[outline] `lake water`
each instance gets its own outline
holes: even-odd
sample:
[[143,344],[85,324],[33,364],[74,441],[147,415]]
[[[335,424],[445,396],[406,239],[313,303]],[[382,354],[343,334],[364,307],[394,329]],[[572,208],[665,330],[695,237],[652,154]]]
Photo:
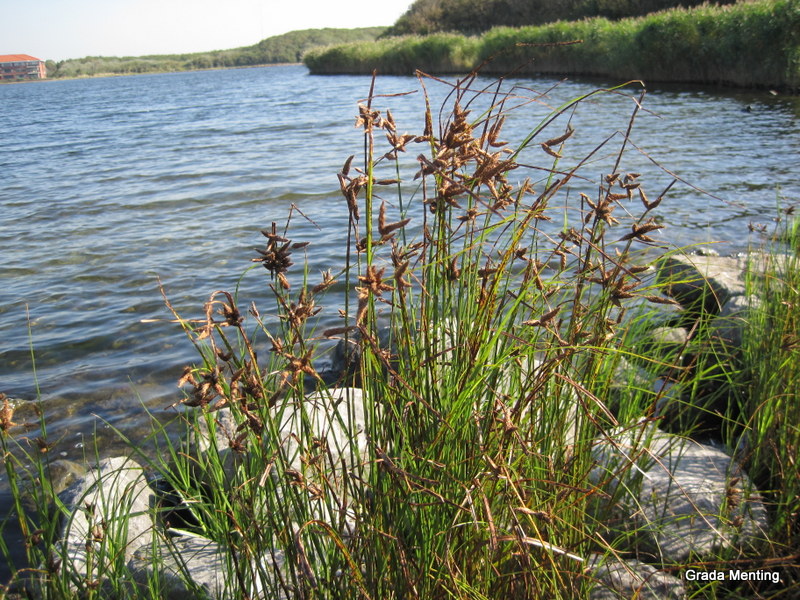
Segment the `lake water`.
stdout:
[[[158,414],[180,397],[175,384],[183,366],[196,359],[190,344],[171,319],[159,291],[159,279],[175,307],[185,316],[200,317],[205,300],[213,290],[234,288],[263,240],[258,230],[283,221],[294,203],[317,227],[295,212],[293,240],[312,242],[312,273],[340,262],[348,214],[335,175],[349,154],[361,154],[363,139],[353,126],[357,101],[369,94],[370,78],[310,76],[301,65],[64,81],[0,86],[0,241],[0,390],[15,399],[32,400],[40,393],[56,455],[79,459],[86,450],[82,440],[96,431],[105,439],[102,454],[112,442],[109,424],[135,437],[145,419],[142,404]],[[739,251],[758,237],[748,231],[749,222],[770,224],[779,203],[800,200],[800,101],[763,92],[662,88],[650,90],[631,138],[646,155],[631,148],[624,169],[640,171],[652,198],[673,178],[654,164],[658,162],[690,184],[677,184],[658,214],[669,227],[663,237],[676,245],[716,241],[722,254]],[[574,116],[576,152],[593,147],[626,125],[634,102],[618,95],[603,95],[586,102]],[[518,141],[555,106],[594,88],[596,84],[542,79],[509,82],[540,92],[551,91],[510,118],[503,137]],[[376,99],[376,107],[390,106],[400,131],[422,132],[422,95],[414,94]],[[241,281],[242,306],[254,299],[267,314],[270,295],[264,269],[250,270]],[[420,89],[416,78],[379,77],[376,93],[395,94]],[[607,173],[613,163],[604,150],[589,170],[594,177]],[[33,419],[33,412],[21,407],[15,420]],[[442,98],[445,88],[429,83],[432,96]],[[541,150],[530,159],[546,164]]]

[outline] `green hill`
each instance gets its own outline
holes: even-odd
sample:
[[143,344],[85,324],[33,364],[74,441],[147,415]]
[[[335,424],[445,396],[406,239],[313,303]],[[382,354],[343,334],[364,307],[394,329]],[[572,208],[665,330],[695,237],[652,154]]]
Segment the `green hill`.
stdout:
[[371,41],[385,31],[385,26],[353,29],[311,29],[294,31],[265,39],[254,45],[232,49],[195,53],[168,55],[152,55],[136,57],[109,57],[93,56],[56,62],[47,60],[48,78],[78,77],[102,75],[164,72],[300,62],[308,50],[336,43]]
[[477,34],[498,26],[518,27],[543,24],[558,21],[572,21],[595,17],[614,19],[644,15],[680,6],[686,8],[708,3],[718,5],[734,3],[738,0],[718,0],[712,3],[705,0],[485,0],[477,2],[473,0],[416,0],[406,13],[400,17],[396,23],[385,31],[382,37],[414,34],[423,35],[439,32],[458,32],[468,34]]

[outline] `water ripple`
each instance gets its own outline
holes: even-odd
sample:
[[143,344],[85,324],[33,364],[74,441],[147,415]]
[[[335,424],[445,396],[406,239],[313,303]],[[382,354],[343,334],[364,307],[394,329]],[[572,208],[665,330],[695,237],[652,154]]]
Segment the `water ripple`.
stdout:
[[[369,77],[312,77],[300,66],[46,82],[35,85],[0,86],[0,167],[4,174],[0,226],[4,262],[0,266],[0,391],[28,399],[36,395],[30,344],[35,352],[37,377],[56,437],[62,432],[91,434],[97,415],[122,423],[132,414],[131,385],[153,406],[166,407],[182,365],[194,359],[191,347],[161,300],[159,280],[178,311],[198,317],[211,291],[238,287],[243,301],[265,302],[269,298],[267,274],[260,267],[247,271],[254,248],[264,243],[258,230],[284,221],[290,206],[299,206],[309,221],[295,213],[293,239],[312,242],[310,273],[339,263],[348,210],[339,193],[336,174],[347,156],[360,153],[363,141],[353,126],[357,102],[369,90]],[[686,185],[675,186],[668,210],[660,215],[676,245],[719,240],[723,252],[742,249],[750,220],[769,221],[779,202],[798,201],[800,161],[800,105],[797,100],[756,93],[660,88],[650,92],[632,137],[643,153],[630,151],[628,168],[647,172],[648,190],[664,188],[673,177],[654,165],[659,163],[713,196]],[[573,117],[576,134],[570,156],[578,158],[612,135],[606,158],[618,147],[633,104],[618,97],[597,96]],[[418,131],[424,103],[420,94],[379,99],[380,106],[389,105],[401,131]],[[504,134],[519,142],[549,109],[533,105],[529,112],[508,118]],[[551,107],[593,89],[587,83],[567,82],[556,88],[548,100]],[[415,78],[379,78],[379,93],[394,94],[418,88]],[[333,309],[343,302],[345,290],[337,285],[325,299]],[[550,89],[556,81],[509,81],[530,88]],[[402,168],[410,181],[417,167],[412,154]],[[535,147],[522,160],[539,161],[541,152]],[[605,158],[596,161],[597,170],[609,168]],[[414,185],[403,191],[413,203]]]

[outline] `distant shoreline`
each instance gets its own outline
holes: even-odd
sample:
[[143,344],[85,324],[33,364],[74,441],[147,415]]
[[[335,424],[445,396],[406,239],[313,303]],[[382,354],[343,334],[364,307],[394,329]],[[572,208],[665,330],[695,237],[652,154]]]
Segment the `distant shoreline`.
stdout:
[[365,27],[349,29],[326,28],[298,30],[265,39],[253,45],[230,49],[191,53],[132,56],[88,56],[57,61],[46,60],[48,79],[81,78],[87,76],[109,76],[133,74],[176,72],[202,70],[214,70],[230,68],[269,66],[300,63],[307,52],[315,48],[326,47],[345,42],[356,42],[373,41],[387,28],[383,27]]
[[114,73],[114,72],[61,77],[55,77],[43,79],[6,81],[0,81],[1,84],[20,84],[41,83],[51,81],[61,81],[117,77],[136,76],[191,72],[256,68],[290,66],[303,66],[303,62],[284,62],[280,63],[270,63],[250,65],[214,67],[191,69],[169,70],[159,71],[151,71],[140,73]]

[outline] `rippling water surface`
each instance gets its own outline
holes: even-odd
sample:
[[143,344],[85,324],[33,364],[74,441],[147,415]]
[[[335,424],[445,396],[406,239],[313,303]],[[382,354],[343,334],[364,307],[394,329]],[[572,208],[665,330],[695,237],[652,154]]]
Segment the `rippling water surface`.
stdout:
[[[56,446],[53,451],[73,458],[83,451],[82,436],[107,430],[104,420],[132,435],[144,421],[142,403],[157,412],[177,399],[176,381],[182,367],[196,357],[170,316],[159,292],[159,278],[175,307],[187,316],[200,316],[205,299],[216,289],[234,289],[262,240],[258,230],[283,220],[294,203],[308,219],[294,213],[293,239],[311,241],[312,273],[341,261],[347,214],[335,175],[348,155],[361,153],[362,140],[353,126],[357,100],[368,94],[369,77],[310,77],[302,66],[289,66],[35,83],[0,86],[0,241],[0,391],[23,400],[36,398],[38,385]],[[721,253],[743,250],[750,240],[749,222],[770,223],[780,197],[785,203],[798,201],[800,162],[799,101],[766,93],[660,89],[649,91],[632,136],[641,153],[631,146],[624,169],[642,172],[652,197],[672,179],[657,163],[689,183],[676,185],[659,216],[670,226],[664,237],[674,244],[720,241]],[[618,95],[603,95],[590,100],[575,113],[574,157],[627,126],[634,102]],[[547,80],[508,82],[549,94],[516,113],[505,127],[504,138],[518,141],[556,105],[593,89],[593,84]],[[400,131],[421,132],[422,96],[418,93],[377,99],[377,107],[390,106]],[[240,281],[243,301],[266,302],[269,297],[264,269],[253,269]],[[415,78],[386,77],[378,79],[377,93],[394,94],[420,88]],[[586,171],[594,177],[609,172],[618,136]],[[545,164],[541,151],[523,159]],[[443,90],[430,83],[433,97],[442,98]],[[552,136],[563,132],[564,118]]]

